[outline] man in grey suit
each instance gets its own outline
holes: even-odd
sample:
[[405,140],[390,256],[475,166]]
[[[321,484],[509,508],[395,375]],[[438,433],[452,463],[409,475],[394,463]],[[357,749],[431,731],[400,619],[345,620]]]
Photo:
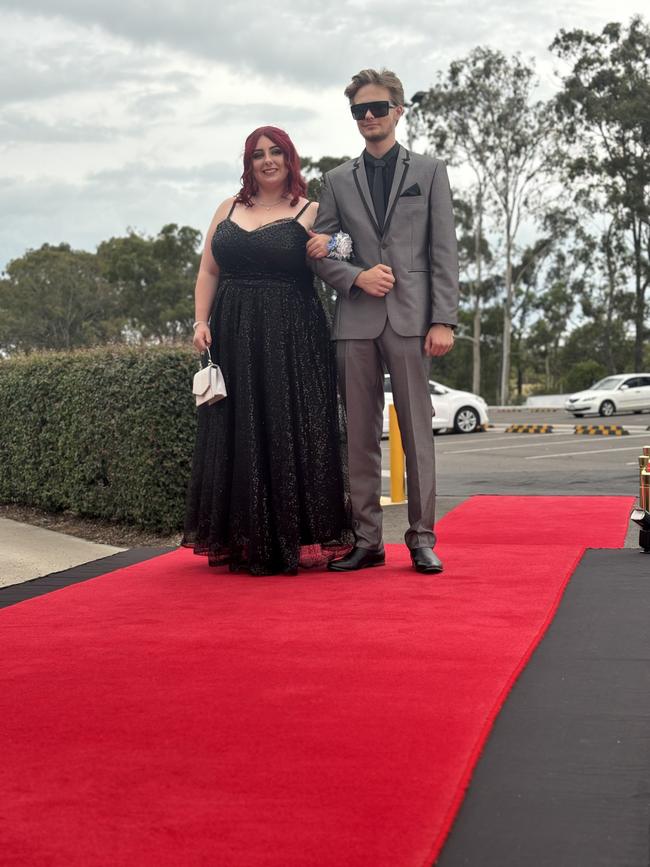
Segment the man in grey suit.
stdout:
[[[404,111],[404,89],[394,72],[368,69],[355,74],[345,93],[366,146],[362,155],[326,173],[314,233],[332,235],[340,231],[350,234],[354,247],[351,261],[322,258],[314,262],[315,271],[338,292],[333,328],[341,389],[347,413],[350,490],[356,543],[350,554],[329,564],[330,570],[349,571],[385,563],[382,533],[381,486],[381,442],[384,396],[384,365],[388,371],[405,451],[408,482],[408,529],[404,535],[416,571],[430,573],[442,572],[442,564],[434,552],[435,468],[431,400],[428,383],[429,358],[446,354],[453,346],[458,304],[458,263],[451,195],[445,165],[439,160],[411,153],[396,142],[395,129]],[[312,237],[306,251],[315,256],[319,239]]]

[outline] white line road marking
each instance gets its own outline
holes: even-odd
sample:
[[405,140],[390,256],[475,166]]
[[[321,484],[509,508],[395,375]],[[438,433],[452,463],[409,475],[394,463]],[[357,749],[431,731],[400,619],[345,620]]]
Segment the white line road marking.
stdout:
[[637,450],[637,446],[629,446],[631,447],[598,449],[592,450],[584,450],[565,453],[558,453],[543,455],[526,456],[525,460],[534,460],[558,458],[568,456],[587,455],[608,452],[612,453],[624,451]]
[[[544,436],[548,438],[553,435],[543,434],[533,434],[531,435],[521,435],[527,437],[528,441],[529,442],[516,445],[500,446],[496,446],[472,449],[452,450],[444,450],[438,446],[436,449],[436,453],[440,455],[445,454],[458,454],[510,449],[530,447],[530,440],[534,437],[540,437]],[[575,435],[572,435],[568,441],[575,441]]]
[[[534,437],[544,437],[548,438],[553,435],[544,434],[534,435],[521,435],[527,437],[527,442],[522,444],[503,446],[495,446],[473,449],[451,450],[445,450],[438,446],[436,449],[436,455],[444,455],[470,453],[499,450],[503,450],[525,448],[530,445],[530,440]],[[649,434],[635,434],[624,437],[627,441],[633,438],[641,438],[650,439]],[[592,435],[585,441],[585,445],[596,445],[596,436]],[[582,436],[574,434],[561,442],[576,442],[576,436]],[[553,442],[549,441],[548,445],[558,444],[560,442],[559,438]],[[613,437],[611,439],[620,442],[622,437]],[[539,441],[532,444],[539,445]],[[580,454],[583,452],[578,452],[574,454]],[[616,443],[612,442],[612,446]]]

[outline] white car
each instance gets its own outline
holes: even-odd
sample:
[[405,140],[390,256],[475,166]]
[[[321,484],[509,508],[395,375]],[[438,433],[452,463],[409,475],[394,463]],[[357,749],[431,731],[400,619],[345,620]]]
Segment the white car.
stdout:
[[[439,431],[451,429],[459,433],[470,433],[482,430],[488,423],[487,405],[484,399],[472,393],[449,388],[429,379],[429,385],[434,414],[432,421],[432,427],[434,431]],[[383,429],[384,436],[388,436],[389,416],[388,406],[393,403],[392,388],[389,375],[385,375],[384,380],[385,404],[384,408]]]
[[644,373],[633,373],[609,376],[595,383],[591,388],[571,395],[565,403],[565,408],[576,417],[582,417],[587,414],[596,414],[607,417],[619,412],[635,412],[650,411],[650,374]]

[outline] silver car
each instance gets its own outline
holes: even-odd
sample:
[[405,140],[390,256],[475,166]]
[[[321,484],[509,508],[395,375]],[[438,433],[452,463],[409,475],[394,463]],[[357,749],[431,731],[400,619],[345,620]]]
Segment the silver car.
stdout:
[[620,412],[637,412],[650,411],[650,374],[644,373],[631,373],[606,377],[594,384],[591,388],[571,395],[565,403],[565,408],[575,416],[580,417],[589,414],[596,414],[607,417]]

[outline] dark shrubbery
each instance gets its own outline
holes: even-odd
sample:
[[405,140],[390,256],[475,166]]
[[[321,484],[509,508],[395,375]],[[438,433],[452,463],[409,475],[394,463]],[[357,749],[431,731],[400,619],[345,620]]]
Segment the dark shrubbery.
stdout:
[[187,347],[161,346],[141,348],[105,347],[68,353],[49,353],[0,361],[0,501],[36,506],[50,511],[69,510],[80,515],[119,521],[162,532],[175,532],[181,525],[195,433],[196,418],[191,389],[191,379],[197,368],[197,354]]

